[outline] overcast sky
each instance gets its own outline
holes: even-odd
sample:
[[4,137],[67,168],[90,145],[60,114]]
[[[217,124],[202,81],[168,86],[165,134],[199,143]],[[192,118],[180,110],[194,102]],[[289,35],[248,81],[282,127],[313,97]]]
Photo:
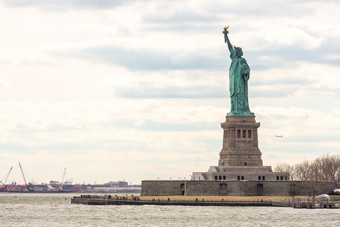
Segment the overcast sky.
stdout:
[[335,0],[280,0],[274,1],[170,0],[0,0],[0,181],[14,165],[9,181],[23,182],[18,165],[20,161],[28,178],[38,183],[62,179],[63,170],[67,167],[66,178],[73,179],[73,183],[100,183],[125,179],[129,182],[138,183],[143,179],[188,179],[193,171],[207,171],[210,165],[217,165],[222,144],[223,131],[220,127],[230,109],[228,85],[229,52],[224,43],[223,26],[230,25],[229,36],[233,45],[242,47],[246,59],[251,69],[249,85],[249,96],[250,108],[261,125],[259,129],[259,144],[264,164],[274,166],[279,162],[297,163],[305,159],[310,160],[326,154],[340,154],[340,2]]

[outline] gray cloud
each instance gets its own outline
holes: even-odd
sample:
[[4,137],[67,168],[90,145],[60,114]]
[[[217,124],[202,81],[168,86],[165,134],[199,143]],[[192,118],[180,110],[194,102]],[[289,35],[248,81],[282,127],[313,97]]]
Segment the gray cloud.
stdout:
[[[146,71],[159,70],[190,70],[195,69],[208,70],[221,70],[228,69],[230,62],[229,56],[223,46],[219,51],[213,50],[200,50],[183,53],[176,51],[156,51],[148,49],[129,49],[121,47],[109,46],[101,46],[82,50],[74,50],[68,53],[53,53],[65,57],[72,56],[78,58],[82,58],[90,61],[94,61],[112,65],[118,65],[133,70],[142,70]],[[312,49],[304,49],[303,47],[296,45],[266,49],[260,51],[254,50],[245,50],[245,57],[252,70],[265,70],[273,68],[293,68],[297,66],[299,62],[305,62],[332,65],[338,66],[340,57],[340,43],[337,43],[335,38],[324,41],[320,47]],[[265,58],[270,60],[261,60]],[[332,54],[332,58],[328,57]]]
[[221,4],[214,4],[207,8],[207,10],[211,10],[212,12],[227,15],[237,15],[245,17],[250,16],[264,17],[271,16],[296,16],[300,17],[301,15],[314,13],[312,12],[316,11],[308,7],[305,3],[316,1],[316,0],[289,1],[285,0],[270,1],[264,0],[249,1],[245,0],[240,0],[238,1],[229,3],[225,1],[221,2]]
[[340,135],[320,135],[316,136],[300,136],[288,137],[285,139],[287,142],[300,143],[310,143],[310,141],[313,141],[314,143],[331,142],[338,142],[340,139]]
[[[71,55],[91,61],[95,61],[111,65],[118,65],[133,71],[182,70],[204,70],[202,71],[216,70],[220,71],[224,70],[226,76],[229,65],[229,58],[225,52],[219,51],[208,54],[216,55],[216,57],[207,56],[203,50],[198,53],[191,52],[184,55],[176,52],[158,52],[146,49],[142,50],[128,49],[111,46],[102,46],[100,47],[77,51],[73,51]],[[221,98],[228,97],[227,82],[219,86],[203,85],[194,85],[186,87],[175,86],[159,87],[149,83],[139,84],[135,88],[131,87],[125,87],[115,88],[114,94],[119,97],[132,98],[134,99],[143,98]],[[298,77],[293,77],[277,78],[273,77],[260,80],[258,79],[249,81],[249,85],[253,87],[249,94],[252,97],[286,97],[301,89],[305,86],[315,85],[316,81]],[[259,70],[258,64],[266,64],[262,69],[277,68],[287,66],[293,67],[292,62],[297,60],[294,58],[287,58],[284,54],[289,55],[291,51],[304,52],[315,52],[315,56],[323,57],[317,51],[323,50],[328,48],[321,47],[316,50],[305,50],[301,48],[297,51],[295,47],[287,47],[290,51],[284,52],[283,57],[278,60],[276,55],[275,61],[267,64],[259,59],[266,55],[266,49],[262,52],[253,51],[261,56],[247,53],[246,58],[252,63],[250,67],[254,70]],[[299,61],[308,61],[309,59],[300,58]],[[177,55],[181,55],[180,60],[175,60]],[[272,51],[276,54],[281,54],[280,51]],[[309,56],[306,53],[302,56]],[[278,85],[281,89],[277,90]],[[325,54],[329,54],[326,50]],[[286,62],[283,62],[286,57]]]
[[142,124],[138,125],[134,125],[129,121],[121,121],[116,123],[115,126],[117,126],[129,128],[133,128],[144,131],[190,131],[211,130],[219,130],[219,125],[215,123],[203,123],[205,122],[199,123],[162,123],[150,120],[145,120]]
[[79,9],[87,8],[96,9],[100,9],[115,8],[115,7],[135,1],[136,0],[3,0],[3,3],[8,6],[15,7],[36,7],[44,9],[53,10]]
[[221,26],[222,22],[217,25],[206,23],[175,23],[163,24],[149,23],[145,23],[145,29],[146,31],[155,32],[155,31],[160,32],[174,32],[178,33],[183,32],[187,34],[189,33],[193,34],[198,32],[201,33],[205,33],[205,34],[209,33],[213,34],[217,31],[221,30]]
[[59,151],[72,150],[73,152],[80,151],[88,149],[105,149],[105,146],[104,146],[102,141],[81,141],[77,142],[72,142],[44,143],[37,145],[25,145],[18,142],[14,142],[0,143],[0,150],[5,150],[14,153],[33,154],[40,150],[42,150],[52,152]]
[[[221,16],[214,14],[210,13],[200,13],[189,10],[183,11],[176,11],[169,15],[163,13],[147,14],[143,17],[142,16],[142,21],[147,31],[168,32],[170,31],[175,32],[189,32],[198,31],[206,33],[214,33],[217,29],[221,29],[219,21],[223,21],[222,20]],[[218,25],[214,26],[217,22]]]
[[251,84],[257,86],[270,85],[268,86],[278,85],[282,86],[287,85],[295,85],[299,86],[306,85],[310,85],[316,83],[316,81],[303,77],[290,77],[286,76],[288,77],[284,77],[276,78],[275,77],[269,78],[264,78],[266,79],[260,78],[256,78],[256,80],[252,81]]
[[[219,18],[220,15],[232,15],[237,14],[245,16],[250,15],[262,16],[275,15],[275,16],[282,15],[292,16],[293,15],[300,16],[304,14],[310,14],[315,11],[311,10],[306,3],[315,2],[320,0],[279,0],[275,1],[259,0],[250,1],[246,0],[240,0],[235,3],[226,1],[216,1],[215,4],[203,5],[205,13],[204,15],[191,12],[194,8],[189,5],[182,4],[181,1],[171,0],[160,0],[156,1],[148,0],[0,0],[6,5],[12,7],[36,7],[44,9],[56,10],[67,9],[81,9],[85,8],[98,9],[114,8],[129,3],[145,2],[145,4],[149,4],[150,2],[157,3],[159,2],[169,4],[169,5],[175,2],[179,2],[182,7],[177,7],[178,11],[174,11],[172,15],[165,17],[161,17],[154,15],[148,15],[144,17],[145,21],[166,23],[175,22],[183,22],[180,20],[189,21],[212,21],[213,18]],[[339,2],[336,0],[329,0],[326,2],[330,2],[333,4]]]
[[[177,7],[170,15],[168,10],[165,14],[163,10],[153,12],[149,12],[142,17],[142,22],[148,25],[151,29],[159,31],[175,30],[179,31],[184,30],[189,31],[193,30],[210,31],[213,26],[218,24],[219,27],[227,21],[235,21],[238,17],[240,21],[247,20],[256,23],[256,18],[281,17],[295,17],[300,18],[304,15],[310,15],[317,12],[317,8],[313,8],[309,3],[317,1],[318,0],[307,0],[295,1],[279,0],[275,1],[259,0],[250,1],[246,0],[240,0],[236,2],[228,1],[217,1],[210,5],[200,4],[195,8],[184,5],[181,7]],[[242,27],[234,27],[233,31],[237,32],[237,31],[249,29],[246,22]],[[338,2],[334,1],[329,1],[333,4]],[[203,10],[199,10],[199,8],[204,8]]]
[[84,50],[77,50],[72,53],[56,53],[60,56],[68,57],[70,54],[78,58],[88,59],[87,60],[100,62],[111,65],[118,65],[129,69],[130,70],[166,70],[211,69],[221,69],[226,67],[225,58],[212,57],[202,53],[193,52],[184,54],[177,52],[163,52],[146,49],[137,50],[111,46],[102,46],[100,47],[92,48]]
[[[249,64],[251,69],[256,70],[264,70],[274,68],[295,68],[299,62],[305,62],[322,64],[338,66],[340,61],[340,43],[337,41],[339,37],[326,38],[319,47],[310,49],[306,49],[301,45],[297,44],[286,46],[278,46],[265,49],[257,50],[249,50],[245,49],[245,57]],[[265,58],[271,60],[261,60]]]
[[6,143],[0,143],[0,150],[11,151],[9,152],[14,153],[27,154],[34,153],[34,149],[31,148],[26,146],[22,143],[18,142],[8,142]]
[[[306,62],[323,64],[332,65],[338,66],[340,59],[340,43],[335,41],[337,38],[332,38],[324,41],[321,46],[313,49],[306,49],[301,46],[297,45],[286,46],[278,47],[270,49],[264,49],[257,51],[246,51],[247,59],[249,62],[253,62],[251,68],[258,70],[262,70],[272,68],[285,67],[294,68],[294,64],[297,64],[297,62]],[[273,59],[269,61],[260,60],[264,57]],[[328,58],[329,55],[336,56],[333,58]]]
[[143,22],[149,23],[166,24],[174,23],[178,24],[187,23],[209,23],[216,22],[216,20],[220,19],[220,16],[213,14],[205,14],[192,11],[176,11],[172,14],[168,15],[166,15],[162,13],[155,15],[157,14],[147,14],[147,15],[143,17]]
[[[173,98],[188,98],[192,99],[217,98],[228,98],[229,96],[228,85],[227,80],[227,75],[225,75],[226,79],[225,84],[220,84],[215,86],[207,85],[195,85],[184,87],[177,87],[173,86],[163,87],[159,88],[149,84],[139,84],[138,87],[125,87],[115,88],[114,93],[116,96],[120,97],[136,99],[145,98],[156,98],[160,99]],[[260,89],[258,86],[250,83],[251,88],[249,92],[249,97],[287,97],[302,88],[298,83],[297,85],[292,87],[289,83],[286,87],[284,83],[280,85],[280,90],[277,89],[277,84],[266,84],[265,87],[262,84]],[[211,80],[215,80],[212,77]]]
[[250,91],[249,92],[249,97],[286,97],[294,93],[300,89],[299,87],[293,88],[289,88],[282,86],[279,87],[282,88],[278,90],[277,86],[272,86],[274,87],[268,86],[267,85],[266,89],[258,89],[255,87],[251,87]]
[[225,98],[227,93],[226,88],[227,85],[223,86],[202,86],[182,87],[168,86],[170,87],[157,88],[150,85],[140,85],[137,89],[129,87],[130,88],[119,88],[114,91],[115,95],[120,97],[131,98],[190,98],[219,98]]

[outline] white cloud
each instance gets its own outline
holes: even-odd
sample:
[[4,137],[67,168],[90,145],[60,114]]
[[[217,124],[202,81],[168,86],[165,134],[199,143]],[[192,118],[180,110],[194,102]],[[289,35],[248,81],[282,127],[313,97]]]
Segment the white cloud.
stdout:
[[[278,161],[299,162],[305,158],[312,159],[326,153],[340,153],[339,117],[340,83],[338,59],[339,55],[339,4],[334,1],[279,1],[275,2],[257,1],[247,4],[237,1],[134,1],[117,5],[111,1],[69,1],[61,6],[55,1],[5,1],[1,6],[0,24],[2,31],[0,46],[0,125],[0,173],[5,173],[20,160],[28,176],[38,182],[61,179],[63,168],[67,167],[67,177],[74,178],[75,182],[100,182],[125,179],[137,183],[143,179],[188,177],[192,171],[206,171],[210,165],[216,165],[221,147],[222,133],[220,125],[229,109],[228,88],[228,69],[230,62],[228,50],[223,42],[222,27],[230,24],[230,38],[233,44],[241,46],[251,69],[249,85],[250,107],[261,123],[259,141],[265,164],[275,165]],[[17,168],[10,180],[22,182],[20,174]],[[283,134],[283,140],[276,139],[275,134]]]

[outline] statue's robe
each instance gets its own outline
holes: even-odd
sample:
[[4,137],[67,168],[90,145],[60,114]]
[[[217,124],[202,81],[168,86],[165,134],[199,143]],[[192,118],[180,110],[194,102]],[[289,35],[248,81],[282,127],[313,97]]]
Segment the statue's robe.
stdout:
[[229,73],[229,86],[231,102],[231,115],[246,115],[250,114],[249,106],[248,101],[248,83],[250,73],[250,69],[245,59],[241,57],[237,57],[235,49],[231,50],[231,56],[232,62],[230,66]]

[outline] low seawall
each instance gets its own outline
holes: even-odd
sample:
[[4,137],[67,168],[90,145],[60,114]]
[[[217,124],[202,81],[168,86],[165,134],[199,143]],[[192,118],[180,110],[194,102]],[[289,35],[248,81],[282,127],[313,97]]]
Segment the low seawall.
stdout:
[[339,200],[335,201],[334,198],[320,201],[310,197],[293,197],[289,198],[271,197],[272,198],[264,197],[222,197],[218,198],[214,197],[207,198],[197,197],[183,197],[183,199],[179,199],[178,197],[167,197],[153,198],[134,196],[115,196],[107,195],[103,196],[93,195],[83,195],[79,196],[76,196],[71,199],[71,204],[96,205],[156,205],[189,206],[238,206],[281,207],[306,208],[308,209],[323,208],[340,209],[340,204]]
[[277,206],[281,207],[284,205],[280,203],[274,203],[270,201],[213,201],[197,200],[193,201],[183,200],[171,200],[170,198],[167,200],[140,200],[139,197],[113,197],[89,196],[83,197],[75,197],[71,199],[71,204],[97,205],[166,205],[189,206]]

